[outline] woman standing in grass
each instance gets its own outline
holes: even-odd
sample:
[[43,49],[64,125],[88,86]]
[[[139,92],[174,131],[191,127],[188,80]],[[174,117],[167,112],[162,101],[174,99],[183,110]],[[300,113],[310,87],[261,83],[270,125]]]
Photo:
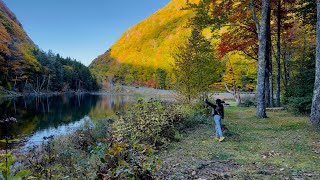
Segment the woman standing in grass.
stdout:
[[211,103],[206,99],[205,102],[207,104],[213,108],[212,113],[213,119],[214,117],[216,132],[216,137],[214,139],[220,142],[221,142],[226,138],[224,137],[223,136],[221,126],[221,119],[224,119],[224,106],[222,105],[222,101],[219,99],[216,100],[216,105]]

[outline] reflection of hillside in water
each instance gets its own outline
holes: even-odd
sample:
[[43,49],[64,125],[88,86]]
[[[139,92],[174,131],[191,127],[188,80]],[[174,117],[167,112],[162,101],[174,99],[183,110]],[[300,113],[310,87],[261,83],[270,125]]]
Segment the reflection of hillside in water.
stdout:
[[[9,127],[9,133],[15,137],[28,135],[36,131],[37,131],[49,128],[56,128],[59,126],[67,124],[74,121],[78,121],[88,114],[93,107],[95,107],[99,98],[98,96],[84,95],[75,96],[69,95],[65,95],[61,96],[41,97],[21,97],[8,100],[0,102],[0,119],[7,117],[15,117],[19,122]],[[3,138],[6,133],[3,125],[1,125],[0,132],[0,138]]]
[[116,117],[116,112],[120,112],[124,110],[132,101],[132,97],[130,96],[121,96],[113,95],[110,95],[106,96],[99,96],[99,99],[95,107],[92,108],[89,114],[89,115],[93,120],[97,120],[109,117],[111,118]]

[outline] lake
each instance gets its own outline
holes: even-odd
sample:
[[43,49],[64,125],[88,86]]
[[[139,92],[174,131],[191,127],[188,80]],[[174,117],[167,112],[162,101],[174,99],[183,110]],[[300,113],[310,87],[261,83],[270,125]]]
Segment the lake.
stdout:
[[[0,99],[0,120],[9,117],[13,117],[17,119],[17,122],[8,125],[0,124],[0,140],[9,135],[11,139],[19,139],[21,144],[25,147],[29,147],[35,145],[40,145],[44,137],[64,135],[73,132],[86,123],[88,123],[109,117],[116,117],[116,112],[122,112],[133,100],[133,96],[107,95],[92,95],[88,94],[80,95],[72,95],[65,94],[65,95],[33,97],[23,97],[7,99]],[[0,149],[4,147],[4,143],[0,144]]]

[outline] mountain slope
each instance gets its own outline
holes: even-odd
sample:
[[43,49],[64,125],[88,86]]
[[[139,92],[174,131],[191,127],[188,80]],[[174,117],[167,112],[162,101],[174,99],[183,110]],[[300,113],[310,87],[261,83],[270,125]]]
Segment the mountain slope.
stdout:
[[23,29],[21,24],[16,17],[4,3],[0,0],[0,96],[4,91],[4,94],[19,92],[26,93],[35,93],[65,91],[92,91],[97,89],[96,79],[92,75],[88,68],[79,62],[70,58],[62,58],[59,54],[55,54],[50,51],[48,53],[44,52],[37,47],[28,36]]
[[[177,46],[178,45],[185,41],[189,33],[189,29],[184,27],[191,16],[192,12],[180,9],[186,6],[186,0],[172,0],[169,4],[146,19],[127,30],[111,48],[112,49],[95,59],[90,66],[95,74],[99,76],[117,75],[117,69],[119,69],[122,64],[128,64],[131,66],[137,66],[140,68],[155,72],[158,68],[170,71],[173,61],[172,54]],[[189,2],[195,3],[199,0],[189,0]]]
[[28,73],[33,72],[39,71],[40,65],[34,56],[32,52],[36,47],[35,45],[24,31],[21,24],[17,19],[15,15],[6,7],[2,0],[0,0],[0,71],[3,72],[0,77],[0,81],[8,81],[10,77],[18,76],[27,78]]

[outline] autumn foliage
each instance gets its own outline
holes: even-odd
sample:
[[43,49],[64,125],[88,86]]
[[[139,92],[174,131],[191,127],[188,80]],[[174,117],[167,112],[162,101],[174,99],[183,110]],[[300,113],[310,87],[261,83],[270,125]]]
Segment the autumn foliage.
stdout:
[[63,58],[58,55],[51,53],[53,52],[46,53],[40,50],[32,41],[24,31],[20,23],[12,12],[8,9],[4,3],[0,0],[0,87],[3,87],[8,90],[19,92],[35,92],[50,91],[91,90],[98,89],[94,78],[87,67],[78,62],[69,58]]

